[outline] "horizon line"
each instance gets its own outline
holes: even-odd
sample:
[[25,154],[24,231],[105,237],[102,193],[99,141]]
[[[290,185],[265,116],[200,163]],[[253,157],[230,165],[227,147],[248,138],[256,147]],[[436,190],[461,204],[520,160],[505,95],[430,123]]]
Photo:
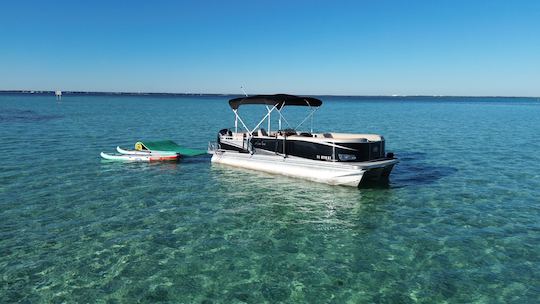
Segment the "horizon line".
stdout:
[[[135,92],[131,91],[90,91],[66,90],[60,92],[70,94],[84,94],[91,95],[89,94],[102,95],[130,95],[134,96],[139,95],[160,95],[183,96],[241,96],[241,93],[211,93],[189,92],[147,92],[139,91]],[[540,98],[540,96],[520,96],[498,95],[444,95],[436,94],[432,95],[424,94],[419,94],[405,95],[399,94],[377,95],[368,94],[366,95],[329,94],[290,94],[293,95],[318,96],[337,97],[415,97],[441,97],[464,98],[464,97],[471,98]],[[51,94],[55,94],[56,90],[0,90],[0,94]],[[259,95],[272,95],[270,94],[250,94],[250,96]]]

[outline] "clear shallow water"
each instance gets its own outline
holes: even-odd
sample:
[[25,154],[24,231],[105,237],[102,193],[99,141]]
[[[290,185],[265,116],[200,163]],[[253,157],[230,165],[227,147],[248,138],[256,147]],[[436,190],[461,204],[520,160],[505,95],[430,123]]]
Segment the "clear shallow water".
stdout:
[[325,103],[316,116],[316,131],[375,132],[387,137],[387,150],[396,152],[401,161],[392,174],[389,189],[355,189],[335,187],[209,164],[209,157],[186,160],[177,164],[123,164],[100,161],[99,151],[113,151],[116,145],[130,147],[138,139],[171,139],[190,147],[204,149],[219,129],[232,125],[233,117],[228,108],[227,97],[169,97],[67,96],[58,104],[52,96],[0,95],[0,136],[6,153],[0,162],[0,297],[3,302],[89,302],[125,303],[146,302],[217,303],[307,302],[312,303],[431,303],[435,302],[524,303],[539,302],[540,286],[540,102],[534,99],[458,98],[324,98]]

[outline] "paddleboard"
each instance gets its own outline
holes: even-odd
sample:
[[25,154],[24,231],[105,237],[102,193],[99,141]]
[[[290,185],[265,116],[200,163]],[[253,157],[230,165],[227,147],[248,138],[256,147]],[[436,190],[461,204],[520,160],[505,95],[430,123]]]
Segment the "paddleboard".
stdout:
[[165,155],[155,154],[149,153],[145,155],[127,154],[114,155],[101,152],[101,157],[108,160],[120,161],[131,162],[142,162],[165,161],[178,161],[178,154],[170,155]]
[[164,151],[152,151],[144,150],[146,151],[132,150],[127,150],[117,146],[116,151],[121,154],[134,155],[164,155],[169,156],[178,154],[176,152]]

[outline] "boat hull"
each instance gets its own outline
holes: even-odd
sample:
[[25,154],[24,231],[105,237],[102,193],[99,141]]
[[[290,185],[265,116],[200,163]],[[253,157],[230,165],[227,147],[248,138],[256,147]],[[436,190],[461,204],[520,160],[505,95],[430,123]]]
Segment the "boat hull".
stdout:
[[369,177],[371,182],[382,181],[387,180],[388,176],[397,160],[391,159],[369,162],[331,162],[305,159],[291,156],[285,157],[278,155],[254,154],[222,150],[215,150],[211,159],[212,163],[217,163],[275,174],[304,179],[325,184],[358,187],[362,182],[364,177]]

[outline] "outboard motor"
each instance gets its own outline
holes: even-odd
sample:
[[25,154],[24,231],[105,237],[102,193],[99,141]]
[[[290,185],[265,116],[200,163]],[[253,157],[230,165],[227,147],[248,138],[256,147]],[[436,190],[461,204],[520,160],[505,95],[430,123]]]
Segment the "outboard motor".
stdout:
[[218,132],[217,141],[216,141],[219,147],[220,147],[221,142],[220,140],[221,136],[227,135],[230,132],[229,129],[223,129]]
[[223,129],[219,131],[219,134],[222,135],[227,135],[225,134],[229,133],[229,129]]

